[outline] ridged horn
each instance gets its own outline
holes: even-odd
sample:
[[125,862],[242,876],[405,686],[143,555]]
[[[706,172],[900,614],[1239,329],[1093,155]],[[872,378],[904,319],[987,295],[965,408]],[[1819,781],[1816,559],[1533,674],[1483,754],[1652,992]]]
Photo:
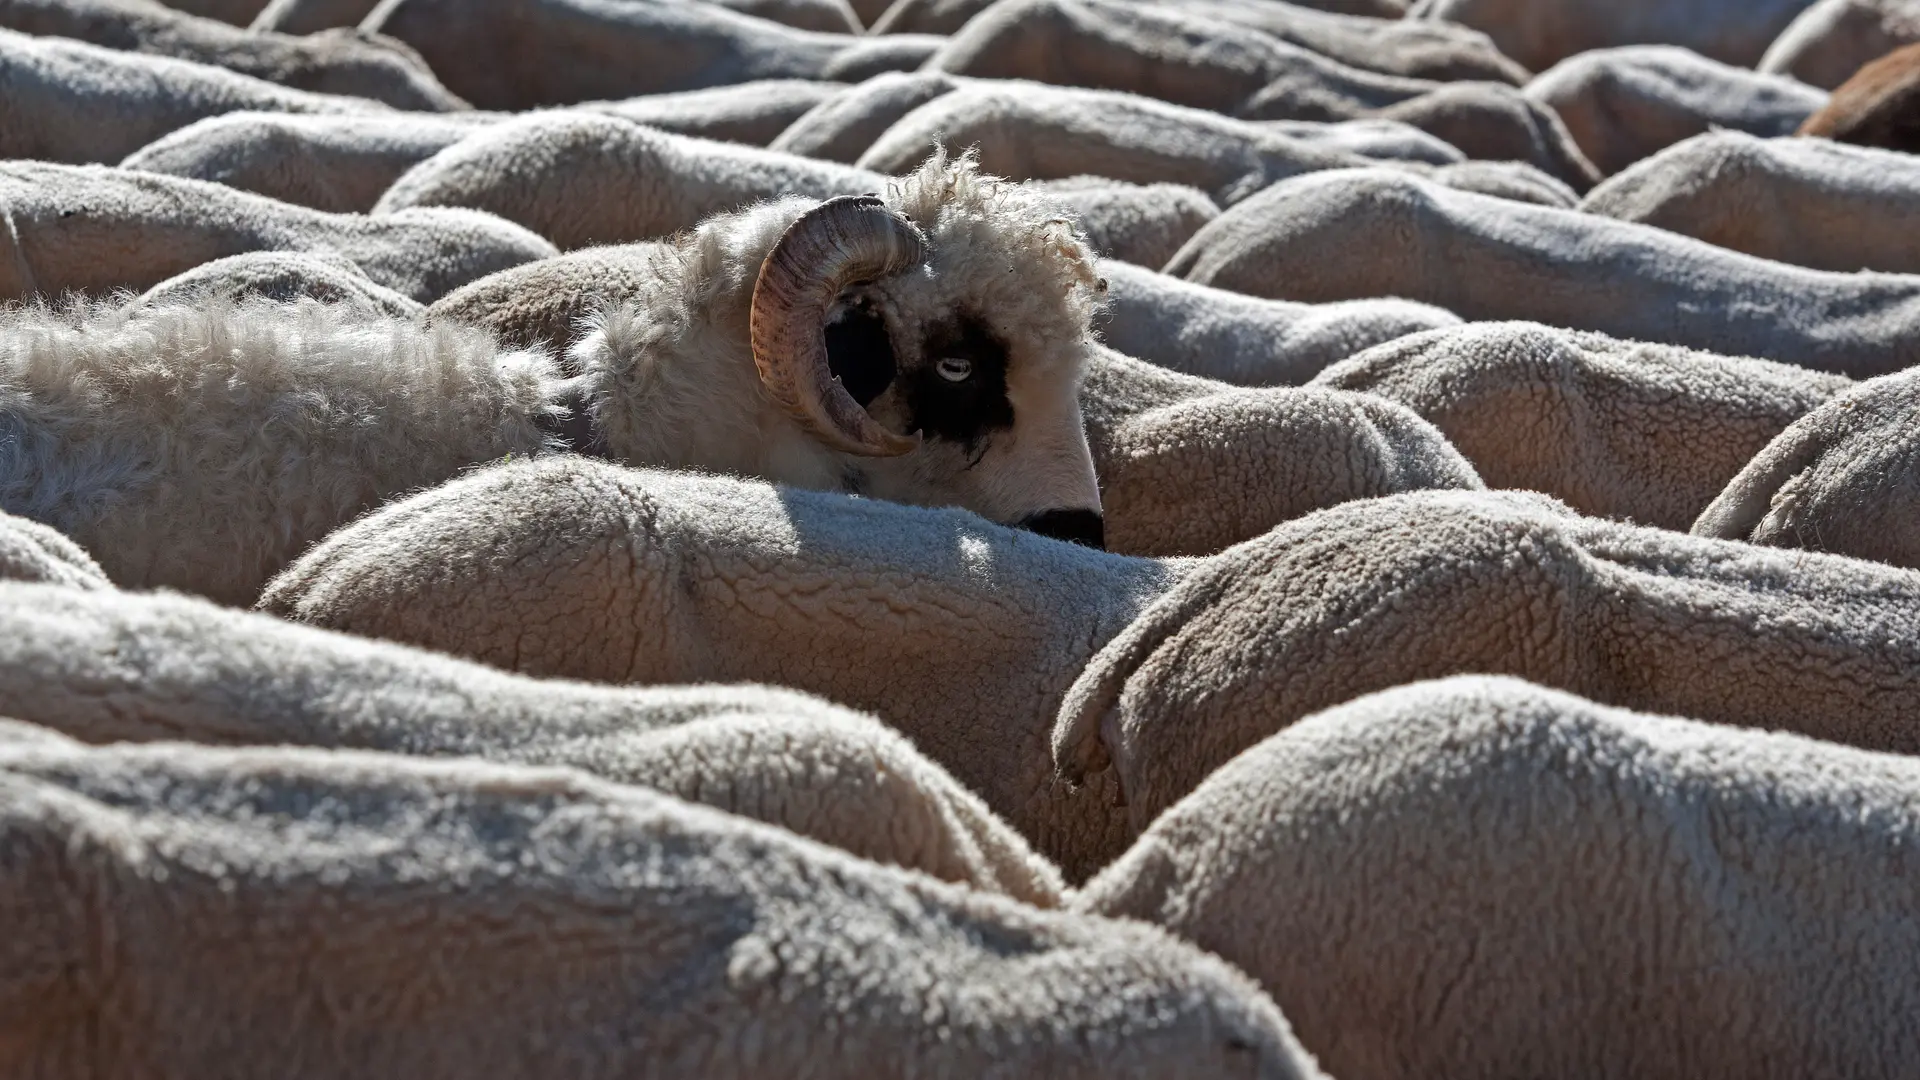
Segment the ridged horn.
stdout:
[[925,241],[916,227],[873,195],[835,197],[806,212],[787,229],[762,263],[754,288],[750,314],[751,349],[762,382],[776,400],[819,438],[843,452],[867,456],[898,456],[917,448],[919,440],[889,432],[861,407],[831,373],[824,335],[826,316],[837,296],[850,285],[896,273],[925,260]]

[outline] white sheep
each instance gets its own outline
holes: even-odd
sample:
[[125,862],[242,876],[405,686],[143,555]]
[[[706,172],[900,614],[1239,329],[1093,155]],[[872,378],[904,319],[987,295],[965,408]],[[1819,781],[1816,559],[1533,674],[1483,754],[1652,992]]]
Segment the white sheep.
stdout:
[[322,307],[84,309],[64,316],[30,308],[0,316],[0,385],[14,439],[0,447],[0,506],[56,525],[88,546],[122,585],[168,585],[240,603],[309,543],[391,495],[444,480],[475,463],[562,447],[641,464],[724,471],[910,502],[968,506],[998,520],[1098,545],[1100,497],[1075,395],[1099,290],[1089,254],[1043,199],[978,174],[969,163],[936,161],[877,196],[816,203],[794,197],[710,220],[675,244],[652,249],[649,292],[608,311],[569,356],[570,379],[543,353],[504,353],[477,332],[360,318]]
[[1846,274],[1811,270],[1744,255],[1656,228],[1450,189],[1399,170],[1317,172],[1281,183],[1227,210],[1197,232],[1165,270],[1194,282],[1280,299],[1314,303],[1390,295],[1437,305],[1470,320],[1526,320],[1732,355],[1758,356],[1859,378],[1920,364],[1920,275]]
[[1390,299],[1357,300],[1314,305],[1266,299],[1188,282],[1182,279],[1123,264],[1104,263],[1100,270],[1108,285],[1106,309],[1098,325],[1102,340],[1120,353],[1191,375],[1246,386],[1280,386],[1305,384],[1328,366],[1376,345],[1422,331],[1459,325],[1459,317],[1434,306]]
[[971,81],[944,72],[884,72],[845,88],[810,109],[768,144],[768,149],[852,165],[889,127],[914,109]]
[[1920,42],[1920,7],[1911,0],[1815,0],[1778,36],[1756,66],[1761,73],[1788,75],[1821,89],[1835,90],[1868,63],[1903,46]]
[[1611,218],[1653,225],[1736,251],[1816,269],[1849,272],[1864,269],[1911,274],[1920,273],[1920,162],[1907,153],[1809,138],[1764,139],[1729,131],[1697,136],[1630,167],[1591,192],[1580,209]]
[[[396,179],[373,206],[374,216],[417,207],[468,207],[487,211],[532,229],[563,249],[666,237],[719,213],[784,194],[821,199],[881,190],[887,181],[880,173],[758,148],[675,135],[616,116],[569,110],[529,114],[482,127],[424,160]],[[926,158],[925,152],[892,173],[908,173]]]
[[1416,0],[1407,13],[1408,19],[1445,21],[1485,32],[1502,52],[1536,73],[1578,53],[1649,43],[1677,45],[1729,65],[1750,66],[1757,62],[1772,41],[1813,0]]
[[102,590],[0,587],[0,715],[40,725],[89,743],[175,741],[228,745],[291,745],[574,768],[775,824],[854,854],[1050,908],[1063,898],[1059,873],[945,772],[881,723],[804,694],[750,686],[621,689],[555,680],[536,680],[414,649],[303,627],[181,596],[113,592],[82,554],[40,525],[0,518],[0,578],[24,529],[41,533],[39,566],[67,570],[38,577]]
[[707,3],[607,3],[602,0],[384,0],[362,21],[361,28],[394,36],[418,50],[447,87],[480,108],[514,110],[699,88],[763,79],[802,78],[852,82],[880,72],[918,68],[938,47],[941,39],[924,35],[896,35],[884,38],[800,30]]
[[700,89],[642,95],[616,101],[580,103],[573,108],[604,112],[674,133],[764,147],[809,111],[847,88],[844,83],[815,79],[766,79]]
[[1095,176],[1083,176],[1029,183],[1032,188],[1046,194],[1067,209],[1089,245],[1098,255],[1155,269],[1166,262],[1198,228],[1219,215],[1220,209],[1205,193],[1186,185],[1164,184],[1138,185]]
[[136,298],[135,304],[156,308],[238,304],[253,296],[285,303],[308,297],[369,320],[387,317],[410,320],[425,313],[425,306],[373,281],[350,260],[326,253],[262,251],[214,259],[159,283]]
[[122,159],[120,167],[214,182],[286,202],[335,213],[369,212],[396,180],[414,166],[498,119],[495,115],[474,112],[438,114],[309,115],[242,111],[213,116],[174,130]]
[[0,27],[36,35],[77,39],[110,48],[207,64],[296,89],[370,99],[402,109],[444,111],[468,108],[466,103],[440,85],[419,55],[402,43],[382,36],[341,29],[305,37],[245,30],[222,22],[185,13],[152,0],[8,0],[0,6]]
[[1909,1076],[1919,1055],[1920,876],[1912,868],[1920,833],[1920,761],[1789,735],[1754,732],[1629,712],[1508,678],[1461,677],[1373,694],[1306,719],[1236,757],[1156,820],[1133,848],[1083,890],[1079,910],[1151,921],[1242,967],[1262,983],[1331,1075],[1372,1080],[1573,1076],[1610,1080]]
[[1623,341],[1588,332],[1558,330],[1530,323],[1475,323],[1407,337],[1352,356],[1321,371],[1311,385],[1365,393],[1401,403],[1437,427],[1491,487],[1543,491],[1586,513],[1685,531],[1746,463],[1791,424],[1853,385],[1847,378],[1765,360],[1724,357],[1673,346]]
[[1235,755],[1319,709],[1407,682],[1462,672],[1514,675],[1611,704],[1742,726],[1791,730],[1868,749],[1914,754],[1920,742],[1920,573],[1832,555],[1781,551],[1581,516],[1544,495],[1518,492],[1427,491],[1345,503],[1298,519],[1202,564],[1102,648],[1062,703],[1052,746],[1065,783],[1096,776],[1121,791],[1133,829],[1141,829]]
[[1042,910],[860,859],[757,822],[569,770],[294,748],[221,748],[187,745],[89,747],[11,722],[0,733],[0,924],[0,1071],[77,1080],[116,1060],[165,1076],[268,1073],[303,1080],[345,1075],[636,1078],[876,1077],[1171,1080],[1194,1075],[1316,1080],[1320,1075],[1271,1002],[1242,973],[1163,932],[1136,923]]
[[1404,491],[1485,486],[1471,464],[1430,424],[1407,409],[1373,395],[1312,388],[1244,389],[1178,374],[1110,352],[1091,365],[1080,395],[1101,490],[1108,549],[1121,553],[1157,556],[1210,555],[1325,506]]
[[251,30],[300,35],[336,28],[356,27],[377,6],[378,0],[268,0],[245,25]]
[[0,512],[0,581],[36,582],[80,589],[110,589],[110,582],[98,565],[81,547],[55,530],[39,523]]
[[376,283],[423,304],[486,274],[557,254],[554,246],[525,229],[494,216],[468,209],[430,208],[377,216],[322,213],[207,182],[107,167],[0,161],[0,300],[55,298],[70,290],[98,296],[122,289],[145,289],[217,258],[257,251],[326,253],[348,259]]
[[1867,381],[1836,395],[1795,422],[1753,457],[1691,525],[1694,535],[1741,540],[1778,547],[1833,552],[1920,570],[1920,520],[1914,512],[1920,495],[1920,442],[1915,436],[1914,418],[1920,407],[1920,372],[1909,370]]
[[1681,48],[1648,44],[1577,54],[1541,74],[1525,87],[1524,95],[1556,112],[1582,152],[1605,176],[1616,173],[1674,143],[1719,127],[1766,137],[1789,135],[1826,103],[1827,94],[1786,77],[1758,74],[1745,68],[1719,63]]
[[390,113],[389,107],[361,99],[296,90],[215,67],[182,60],[124,52],[60,38],[39,38],[0,28],[0,159],[27,159],[71,163],[112,163],[166,134],[208,116],[245,110],[303,113]]

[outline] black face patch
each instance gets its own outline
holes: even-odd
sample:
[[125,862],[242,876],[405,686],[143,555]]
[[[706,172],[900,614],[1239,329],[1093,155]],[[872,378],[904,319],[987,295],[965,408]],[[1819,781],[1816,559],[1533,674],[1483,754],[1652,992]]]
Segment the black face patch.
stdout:
[[[1008,350],[979,318],[963,312],[948,322],[938,324],[929,332],[924,348],[924,363],[901,375],[901,395],[909,415],[908,431],[919,430],[929,437],[962,443],[969,451],[992,431],[1012,428],[1015,413],[1007,395]],[[969,376],[955,382],[942,376],[938,369],[943,358],[964,359],[971,367]]]
[[842,383],[850,395],[864,409],[891,384],[897,374],[897,360],[883,317],[867,300],[859,300],[848,306],[841,317],[823,328],[830,370]]

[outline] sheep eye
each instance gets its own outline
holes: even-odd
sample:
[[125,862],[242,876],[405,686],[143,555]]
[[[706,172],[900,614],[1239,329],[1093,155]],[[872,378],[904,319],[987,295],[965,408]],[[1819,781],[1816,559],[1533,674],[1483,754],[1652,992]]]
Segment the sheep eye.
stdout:
[[966,380],[972,375],[973,369],[972,362],[966,358],[954,357],[943,357],[936,363],[936,369],[941,377],[951,382],[961,382]]

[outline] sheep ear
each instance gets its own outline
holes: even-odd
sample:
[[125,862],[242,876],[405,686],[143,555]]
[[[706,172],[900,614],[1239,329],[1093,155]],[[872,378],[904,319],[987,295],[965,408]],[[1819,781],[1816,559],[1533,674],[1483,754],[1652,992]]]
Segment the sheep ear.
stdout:
[[871,417],[833,375],[824,334],[828,309],[847,286],[895,274],[925,261],[926,241],[913,224],[873,196],[844,196],[827,201],[806,212],[787,229],[764,260],[755,283],[750,311],[750,335],[754,361],[767,392],[815,437],[842,452],[866,456],[898,456],[917,448],[919,440],[889,432]]

